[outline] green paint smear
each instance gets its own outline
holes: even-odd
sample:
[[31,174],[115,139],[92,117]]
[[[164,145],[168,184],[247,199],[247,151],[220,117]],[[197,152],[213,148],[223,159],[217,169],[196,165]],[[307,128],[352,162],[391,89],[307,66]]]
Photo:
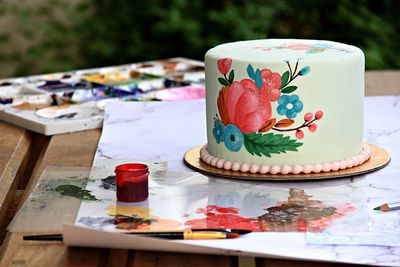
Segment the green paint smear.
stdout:
[[83,200],[96,201],[98,200],[94,195],[90,194],[90,191],[82,189],[81,187],[75,185],[65,184],[64,185],[60,185],[55,188],[55,191],[59,193],[64,196],[68,196],[77,198]]

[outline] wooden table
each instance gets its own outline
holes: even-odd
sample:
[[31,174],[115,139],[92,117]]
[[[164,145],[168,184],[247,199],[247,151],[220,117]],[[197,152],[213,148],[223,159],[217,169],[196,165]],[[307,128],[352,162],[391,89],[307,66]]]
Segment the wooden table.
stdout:
[[[64,134],[48,137],[4,123],[0,121],[0,232],[0,241],[2,245],[0,252],[0,266],[113,266],[145,267],[150,266],[211,266],[225,267],[232,266],[269,266],[321,266],[321,263],[258,258],[246,258],[231,256],[222,256],[144,251],[84,248],[67,248],[60,242],[37,243],[22,240],[22,233],[14,233],[6,232],[6,228],[19,206],[28,196],[43,171],[47,165],[72,166],[91,166],[101,133],[101,129],[68,134]],[[400,71],[371,71],[366,73],[366,95],[400,95]],[[335,266],[344,264],[331,264],[325,263],[324,266]]]

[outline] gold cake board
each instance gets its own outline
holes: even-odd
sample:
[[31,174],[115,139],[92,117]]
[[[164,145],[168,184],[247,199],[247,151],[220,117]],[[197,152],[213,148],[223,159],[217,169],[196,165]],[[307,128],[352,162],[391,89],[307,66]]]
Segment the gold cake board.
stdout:
[[256,174],[239,172],[217,168],[207,164],[200,159],[200,150],[204,145],[197,146],[187,151],[184,156],[184,163],[193,170],[209,175],[226,178],[248,180],[262,180],[279,181],[302,180],[311,180],[326,179],[339,178],[364,174],[370,172],[383,168],[390,162],[390,154],[384,149],[372,144],[368,144],[368,145],[372,152],[370,159],[361,165],[347,169],[328,172],[305,174],[289,174],[285,175],[281,174]]

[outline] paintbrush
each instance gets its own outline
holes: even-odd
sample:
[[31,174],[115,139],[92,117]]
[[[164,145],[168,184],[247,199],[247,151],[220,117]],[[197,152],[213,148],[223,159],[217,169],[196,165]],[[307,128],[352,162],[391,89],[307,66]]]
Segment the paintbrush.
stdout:
[[[250,230],[232,229],[190,229],[186,230],[164,231],[138,231],[123,233],[125,234],[142,236],[143,237],[161,238],[166,239],[193,240],[210,239],[227,239],[236,238],[243,234],[246,234],[251,232]],[[42,235],[31,235],[23,236],[23,240],[38,241],[63,241],[63,237],[62,234],[46,234]]]
[[392,203],[385,203],[381,205],[374,208],[374,210],[387,212],[388,211],[400,210],[400,202],[394,202]]

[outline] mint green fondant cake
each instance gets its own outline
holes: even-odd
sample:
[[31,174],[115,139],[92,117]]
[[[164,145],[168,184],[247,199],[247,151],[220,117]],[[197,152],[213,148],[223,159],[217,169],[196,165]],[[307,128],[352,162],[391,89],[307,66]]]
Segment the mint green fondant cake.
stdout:
[[304,173],[336,170],[359,165],[368,159],[370,154],[369,150],[363,146],[364,54],[358,47],[330,41],[291,39],[266,39],[262,40],[243,41],[223,44],[210,49],[205,56],[206,84],[207,145],[202,150],[201,158],[207,163],[217,167],[238,171],[259,173]]

